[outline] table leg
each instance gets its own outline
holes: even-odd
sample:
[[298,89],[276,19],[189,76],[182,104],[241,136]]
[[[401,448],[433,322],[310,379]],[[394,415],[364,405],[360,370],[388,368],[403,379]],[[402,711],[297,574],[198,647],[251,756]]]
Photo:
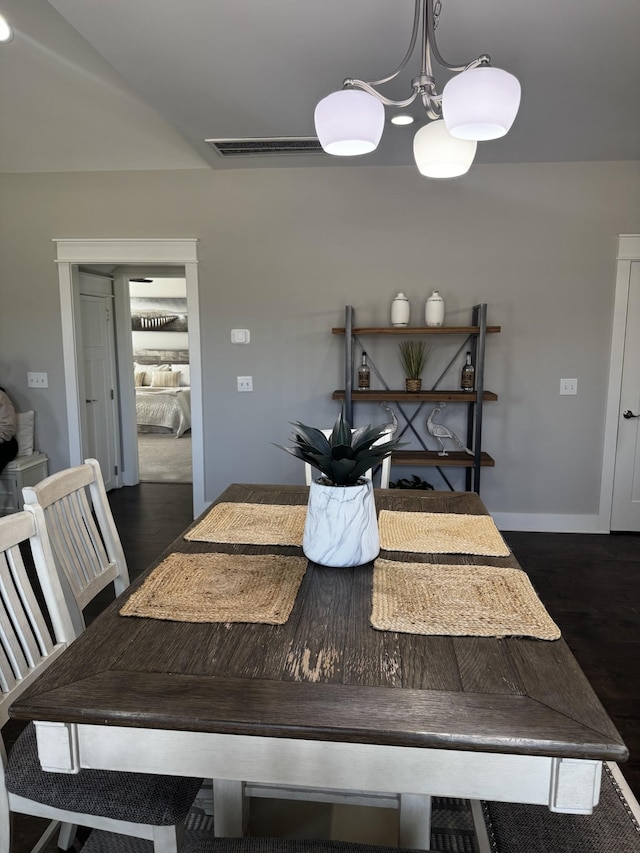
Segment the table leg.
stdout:
[[416,849],[429,851],[430,846],[431,824],[431,799],[430,795],[408,794],[400,794],[399,815],[399,847]]
[[244,782],[233,780],[225,780],[213,779],[214,833],[216,837],[243,837],[245,824],[245,809]]

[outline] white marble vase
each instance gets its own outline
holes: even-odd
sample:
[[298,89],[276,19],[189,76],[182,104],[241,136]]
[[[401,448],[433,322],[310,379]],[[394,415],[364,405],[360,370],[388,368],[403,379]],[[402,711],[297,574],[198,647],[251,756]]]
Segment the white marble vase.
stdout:
[[377,557],[380,549],[375,505],[371,480],[365,480],[361,485],[339,486],[325,485],[316,481],[311,482],[307,513],[302,545],[305,556],[310,560],[321,565],[332,567],[347,567],[365,564]]

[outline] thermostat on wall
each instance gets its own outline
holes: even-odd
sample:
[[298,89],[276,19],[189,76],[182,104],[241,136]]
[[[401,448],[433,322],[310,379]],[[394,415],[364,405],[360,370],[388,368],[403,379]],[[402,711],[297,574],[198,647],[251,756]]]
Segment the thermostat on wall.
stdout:
[[235,344],[248,344],[250,341],[250,331],[246,329],[231,329],[231,342]]

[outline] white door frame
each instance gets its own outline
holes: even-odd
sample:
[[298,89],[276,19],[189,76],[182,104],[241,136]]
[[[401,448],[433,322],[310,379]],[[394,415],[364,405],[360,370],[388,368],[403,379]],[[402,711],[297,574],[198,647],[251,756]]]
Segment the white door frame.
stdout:
[[617,268],[608,390],[603,455],[598,528],[600,532],[610,532],[613,497],[614,475],[622,380],[623,362],[627,316],[631,266],[634,261],[640,261],[640,235],[619,235],[618,241]]
[[197,238],[135,239],[77,239],[55,238],[61,303],[64,363],[69,440],[70,465],[79,465],[83,460],[78,364],[78,341],[76,335],[77,297],[73,283],[73,268],[77,265],[103,264],[124,265],[171,265],[183,267],[185,272],[189,326],[190,372],[191,378],[193,482],[193,500],[194,516],[198,515],[209,505],[205,498],[201,355],[198,276],[197,269]]

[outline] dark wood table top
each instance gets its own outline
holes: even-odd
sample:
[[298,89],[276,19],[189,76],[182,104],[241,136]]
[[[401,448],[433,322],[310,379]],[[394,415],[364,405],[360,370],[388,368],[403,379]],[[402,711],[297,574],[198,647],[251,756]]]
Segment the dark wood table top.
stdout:
[[[310,562],[289,621],[283,626],[260,624],[195,624],[120,617],[118,611],[126,597],[142,583],[151,568],[105,611],[10,709],[13,718],[79,723],[453,749],[624,761],[628,751],[564,641],[427,636],[377,631],[370,626],[372,565],[347,569],[319,567]],[[487,511],[475,493],[376,490],[377,509],[483,514]],[[306,504],[307,487],[234,484],[220,496],[219,501],[289,504]],[[171,552],[281,553],[301,554],[301,548],[197,543],[178,538],[158,561]],[[406,559],[519,567],[514,557],[501,558],[413,554]]]

